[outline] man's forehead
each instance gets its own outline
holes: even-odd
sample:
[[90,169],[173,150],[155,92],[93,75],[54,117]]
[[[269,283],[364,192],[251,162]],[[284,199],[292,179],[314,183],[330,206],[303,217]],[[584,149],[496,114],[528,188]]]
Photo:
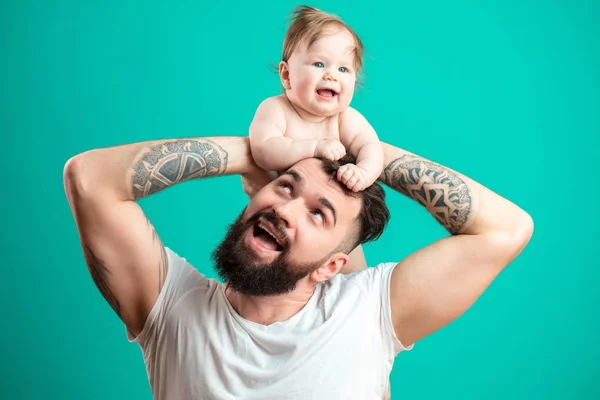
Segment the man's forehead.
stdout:
[[357,216],[360,205],[360,199],[345,193],[343,189],[343,183],[338,180],[335,174],[331,176],[326,173],[323,167],[323,162],[315,158],[300,160],[283,174],[289,176],[299,185],[309,192],[315,192],[316,195],[324,197],[335,207],[338,215],[344,215],[354,219]]
[[302,181],[305,183],[325,183],[331,179],[324,171],[322,161],[316,158],[307,158],[296,163],[285,172],[295,178],[295,180]]

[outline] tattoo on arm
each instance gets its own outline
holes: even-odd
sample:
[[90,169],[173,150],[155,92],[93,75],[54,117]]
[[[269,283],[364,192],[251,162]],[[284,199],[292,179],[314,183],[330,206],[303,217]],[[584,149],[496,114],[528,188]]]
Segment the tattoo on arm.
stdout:
[[[205,177],[221,175],[225,172],[228,164],[228,154],[223,147],[212,141],[205,139],[196,139],[190,138],[165,141],[150,147],[139,159],[133,167],[131,186],[134,199],[141,199],[184,181]],[[95,270],[99,271],[92,275],[97,285],[107,300],[115,310],[119,310],[119,305],[110,290],[106,282],[106,275],[110,273],[103,263],[93,257],[93,253],[88,249],[97,266]],[[158,291],[162,290],[168,271],[168,263],[166,250],[151,222],[146,218],[147,224],[152,233],[153,243],[160,248],[160,253],[158,269]]]
[[134,167],[133,178],[132,182],[134,198],[139,199],[160,191],[183,181],[204,177],[223,174],[227,168],[228,154],[220,145],[205,139],[181,139],[161,143],[151,147],[149,151],[142,156]]
[[465,224],[470,214],[472,203],[472,197],[468,185],[455,173],[439,165],[412,155],[403,155],[390,163],[384,170],[384,183],[394,189],[411,198],[424,206],[431,215],[452,234],[457,234]]
[[84,244],[84,256],[91,276],[95,284],[103,296],[120,318],[120,304],[112,292],[108,281],[110,274],[110,270],[106,267],[104,262],[98,258],[96,256],[89,246]]

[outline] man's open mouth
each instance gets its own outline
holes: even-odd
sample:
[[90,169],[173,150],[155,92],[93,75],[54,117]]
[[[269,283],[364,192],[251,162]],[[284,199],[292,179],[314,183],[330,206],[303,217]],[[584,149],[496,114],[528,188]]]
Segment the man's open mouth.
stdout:
[[331,89],[318,89],[317,92],[318,95],[324,98],[332,98],[338,95],[339,94],[335,91]]
[[265,247],[273,251],[283,251],[285,243],[283,239],[279,238],[275,232],[273,227],[263,223],[259,221],[253,225],[253,235],[255,239],[259,242]]

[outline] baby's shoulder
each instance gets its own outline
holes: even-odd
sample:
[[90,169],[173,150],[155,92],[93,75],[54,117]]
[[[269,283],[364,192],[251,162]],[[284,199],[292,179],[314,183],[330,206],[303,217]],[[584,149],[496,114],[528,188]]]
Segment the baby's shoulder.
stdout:
[[342,121],[347,120],[351,120],[359,118],[364,118],[364,117],[359,111],[352,107],[348,107],[340,113],[340,120]]
[[278,96],[274,96],[268,97],[264,99],[259,103],[258,108],[283,108],[285,105],[282,98],[281,99],[281,95],[276,95]]
[[290,115],[291,107],[289,101],[285,95],[278,95],[274,96],[268,97],[262,100],[257,109],[260,110],[271,113],[275,113],[280,116],[285,116],[286,118]]
[[253,119],[253,123],[263,123],[267,121],[276,123],[283,126],[286,122],[287,118],[287,113],[283,104],[279,96],[273,96],[264,99],[260,102],[256,109],[255,114]]
[[282,110],[285,114],[289,116],[294,110],[292,105],[290,101],[285,94],[281,94],[279,95],[273,96],[269,98],[269,102],[270,101]]

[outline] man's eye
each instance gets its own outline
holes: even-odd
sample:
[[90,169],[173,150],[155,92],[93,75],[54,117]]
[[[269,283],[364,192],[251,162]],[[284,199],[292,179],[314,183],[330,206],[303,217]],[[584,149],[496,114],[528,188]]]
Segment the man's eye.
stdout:
[[280,188],[287,193],[291,193],[292,189],[290,184],[283,182],[279,184],[279,186]]
[[312,212],[318,220],[322,223],[325,221],[325,217],[323,213],[319,210],[315,210]]

